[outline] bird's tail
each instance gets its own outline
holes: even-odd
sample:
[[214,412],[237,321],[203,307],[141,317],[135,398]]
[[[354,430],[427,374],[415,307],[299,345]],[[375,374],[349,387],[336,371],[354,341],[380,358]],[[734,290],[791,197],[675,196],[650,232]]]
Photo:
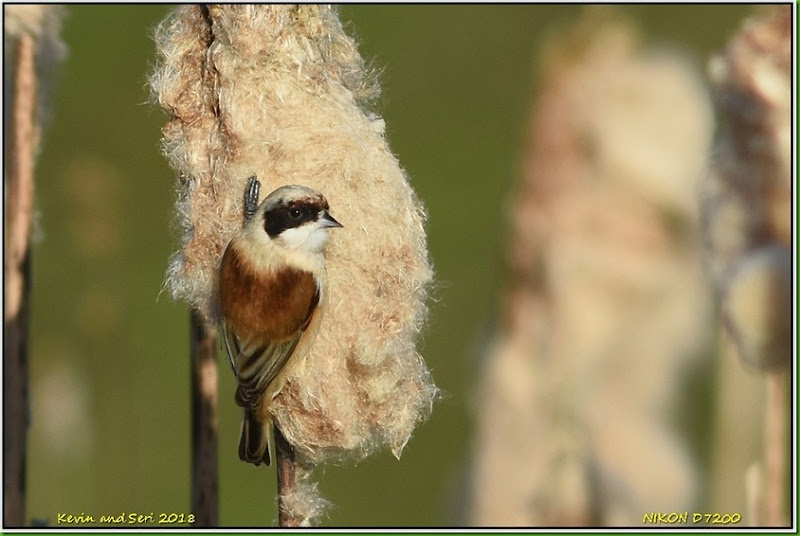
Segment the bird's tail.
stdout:
[[272,420],[268,419],[264,422],[259,421],[256,416],[249,408],[245,408],[241,431],[239,447],[239,456],[242,461],[255,464],[257,466],[264,462],[268,467],[271,461],[270,454],[270,448],[272,429]]

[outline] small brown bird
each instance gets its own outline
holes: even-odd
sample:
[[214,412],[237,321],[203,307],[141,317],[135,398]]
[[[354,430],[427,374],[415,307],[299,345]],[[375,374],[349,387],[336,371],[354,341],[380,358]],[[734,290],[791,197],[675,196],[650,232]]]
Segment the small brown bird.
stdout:
[[269,464],[272,427],[271,402],[284,385],[288,373],[301,362],[314,335],[323,308],[326,274],[323,252],[330,228],[343,227],[329,213],[329,203],[320,193],[303,186],[293,185],[280,187],[267,196],[256,209],[259,182],[252,178],[245,197],[248,221],[227,246],[219,269],[219,292],[225,345],[238,383],[235,400],[244,410],[239,449],[239,459],[256,465]]

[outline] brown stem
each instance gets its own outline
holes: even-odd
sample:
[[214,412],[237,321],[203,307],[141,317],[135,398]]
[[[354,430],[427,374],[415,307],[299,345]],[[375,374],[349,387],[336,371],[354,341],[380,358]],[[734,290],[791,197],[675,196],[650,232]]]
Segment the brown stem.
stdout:
[[3,386],[4,398],[3,409],[4,439],[3,443],[4,455],[4,524],[8,527],[25,527],[26,463],[27,432],[29,421],[28,388],[28,339],[29,297],[30,260],[27,256],[23,259],[21,271],[25,282],[20,307],[16,317],[4,321],[3,376]]
[[295,454],[293,448],[284,437],[276,425],[274,431],[276,450],[277,478],[278,486],[278,515],[280,527],[296,527],[300,526],[300,521],[293,514],[287,506],[287,498],[295,492],[297,483],[297,475]]
[[37,86],[34,65],[34,41],[30,35],[21,35],[16,43],[12,118],[7,149],[8,181],[6,194],[5,269],[5,286],[3,379],[4,399],[4,521],[7,526],[23,526],[25,518],[25,482],[27,431],[29,419],[28,394],[28,323],[30,276],[30,235],[33,205],[33,162],[35,141],[34,118]]
[[786,501],[786,491],[788,480],[786,472],[787,442],[787,380],[786,375],[780,372],[775,372],[766,375],[767,386],[766,390],[764,451],[765,467],[764,506],[764,525],[769,526],[784,526],[788,524],[783,514]]
[[194,527],[218,527],[218,472],[217,449],[217,408],[218,396],[217,392],[218,374],[216,356],[216,333],[206,330],[203,320],[197,311],[192,310],[190,319],[191,384],[192,442],[192,486],[191,511],[195,516]]

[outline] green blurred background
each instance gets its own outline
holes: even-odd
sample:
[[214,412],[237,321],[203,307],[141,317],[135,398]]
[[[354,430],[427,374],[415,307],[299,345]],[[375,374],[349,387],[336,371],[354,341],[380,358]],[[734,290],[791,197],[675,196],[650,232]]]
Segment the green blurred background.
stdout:
[[[62,35],[70,51],[53,92],[53,114],[36,169],[39,240],[34,247],[31,360],[32,421],[28,464],[28,516],[55,522],[56,514],[189,513],[189,410],[188,311],[160,292],[167,260],[178,242],[170,214],[175,197],[173,173],[160,154],[159,143],[164,114],[148,101],[147,77],[155,60],[151,32],[171,7],[156,5],[69,5]],[[349,5],[339,9],[365,60],[382,69],[382,97],[376,108],[386,121],[390,144],[427,207],[430,250],[439,277],[422,351],[443,394],[430,419],[417,429],[399,462],[385,451],[356,464],[327,465],[316,471],[323,495],[334,504],[325,526],[435,526],[460,524],[482,351],[502,288],[507,200],[518,173],[518,155],[535,82],[534,68],[538,49],[546,35],[576,18],[581,6],[533,5],[489,6],[385,6]],[[240,463],[236,453],[240,414],[232,399],[233,379],[220,353],[220,519],[222,526],[266,526],[276,520],[274,470]],[[617,8],[640,24],[650,43],[671,44],[690,53],[701,70],[710,52],[719,49],[752,7],[745,5],[628,5]]]

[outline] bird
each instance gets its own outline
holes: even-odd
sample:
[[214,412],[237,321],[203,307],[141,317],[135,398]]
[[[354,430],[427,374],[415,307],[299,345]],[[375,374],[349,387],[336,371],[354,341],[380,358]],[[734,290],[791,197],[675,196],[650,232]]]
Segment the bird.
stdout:
[[326,271],[324,251],[331,229],[343,226],[329,214],[329,202],[318,192],[302,185],[285,185],[273,191],[256,207],[260,183],[252,176],[245,194],[245,224],[231,239],[223,254],[219,270],[219,299],[223,340],[237,383],[235,403],[244,409],[239,445],[240,460],[257,465],[270,463],[273,418],[270,409],[273,399],[281,390],[289,373],[302,362],[316,333],[326,300]]

